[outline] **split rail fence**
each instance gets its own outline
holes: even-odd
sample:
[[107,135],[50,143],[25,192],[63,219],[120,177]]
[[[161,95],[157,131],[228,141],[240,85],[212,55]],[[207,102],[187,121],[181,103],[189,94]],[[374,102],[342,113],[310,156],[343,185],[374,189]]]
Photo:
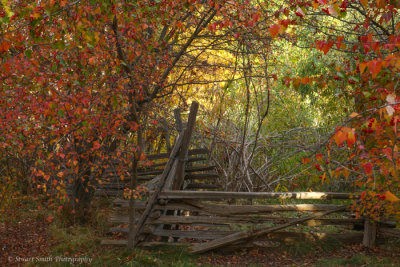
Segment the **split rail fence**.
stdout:
[[[332,239],[344,242],[361,242],[368,247],[373,247],[378,242],[388,237],[400,237],[400,232],[393,221],[373,222],[366,218],[354,218],[350,212],[351,194],[345,193],[321,192],[234,192],[212,191],[189,191],[185,185],[213,185],[212,180],[218,177],[214,174],[198,174],[197,172],[213,170],[214,166],[206,167],[187,166],[191,158],[194,163],[197,154],[189,151],[189,143],[193,130],[198,104],[193,103],[187,125],[179,134],[172,149],[168,155],[168,162],[162,165],[163,170],[144,172],[143,176],[158,174],[155,187],[144,196],[143,200],[131,201],[119,198],[115,199],[113,203],[114,214],[110,216],[110,222],[114,225],[109,232],[125,233],[134,230],[122,240],[102,240],[102,245],[128,245],[128,236],[136,246],[152,246],[160,244],[189,245],[192,253],[200,253],[221,248],[269,247],[298,240],[307,240],[312,241]],[[136,216],[130,220],[129,209],[135,209]],[[191,189],[198,189],[202,186],[195,186]],[[201,190],[211,189],[204,186]]]
[[[314,241],[331,239],[342,242],[363,243],[367,246],[372,246],[377,236],[379,241],[384,238],[391,236],[400,237],[400,233],[392,222],[383,222],[372,224],[364,218],[355,219],[349,212],[349,207],[345,205],[300,203],[296,204],[247,204],[249,199],[261,202],[291,201],[295,199],[299,202],[309,200],[324,202],[335,199],[350,199],[350,194],[340,193],[301,192],[291,193],[257,193],[208,191],[164,191],[159,194],[157,201],[142,230],[139,238],[141,246],[150,246],[167,242],[180,245],[191,244],[191,249],[195,254],[223,247],[271,247],[283,242],[288,243],[298,240]],[[111,232],[128,232],[129,218],[125,212],[128,208],[128,200],[116,199],[114,203],[114,209],[116,213],[111,216],[110,221],[118,226],[110,228]],[[120,245],[126,245],[128,240],[103,240],[103,244]],[[146,201],[137,201],[134,206],[140,213],[146,209]],[[336,232],[320,232],[326,229],[333,231],[328,226],[335,226]],[[226,202],[237,202],[231,205]],[[174,211],[167,214],[166,211]]]

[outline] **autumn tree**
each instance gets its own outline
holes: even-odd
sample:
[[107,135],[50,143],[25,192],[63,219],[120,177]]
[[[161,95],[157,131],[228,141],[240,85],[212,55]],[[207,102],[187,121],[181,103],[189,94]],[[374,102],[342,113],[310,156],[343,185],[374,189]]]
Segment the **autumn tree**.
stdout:
[[[69,214],[73,213],[78,221],[85,221],[94,192],[94,188],[105,169],[114,164],[122,170],[117,173],[130,176],[132,192],[136,189],[136,172],[139,162],[143,159],[143,136],[147,126],[155,122],[145,119],[153,114],[154,104],[158,102],[169,103],[165,99],[171,97],[179,97],[186,86],[217,81],[215,75],[209,75],[209,81],[201,80],[199,70],[212,65],[208,60],[210,53],[219,49],[231,49],[225,43],[236,39],[250,27],[256,26],[259,19],[258,8],[241,3],[221,1],[106,1],[3,1],[0,49],[1,57],[1,107],[5,116],[0,121],[2,134],[1,147],[4,156],[19,159],[26,169],[24,181],[48,195],[55,194],[64,204],[59,208]],[[218,32],[225,37],[218,40]]]
[[[358,215],[365,215],[377,218],[384,216],[399,216],[398,197],[399,193],[397,131],[397,93],[399,20],[398,11],[400,5],[399,1],[327,1],[309,1],[298,3],[292,2],[290,9],[284,9],[279,16],[286,15],[296,18],[300,35],[311,30],[317,38],[309,38],[308,45],[314,49],[321,51],[321,55],[334,56],[338,59],[333,61],[327,72],[323,75],[303,77],[294,77],[285,81],[289,85],[298,86],[303,83],[321,89],[337,88],[339,97],[343,97],[353,101],[352,109],[346,111],[349,116],[336,130],[331,140],[326,143],[328,149],[326,155],[319,154],[315,164],[323,179],[339,177],[351,178],[361,197],[361,203],[356,204],[354,208]],[[338,162],[329,155],[336,146],[348,158],[343,162]],[[282,34],[282,38],[290,40],[290,36]],[[294,45],[299,45],[296,39],[292,39]],[[280,28],[281,22],[272,27]]]

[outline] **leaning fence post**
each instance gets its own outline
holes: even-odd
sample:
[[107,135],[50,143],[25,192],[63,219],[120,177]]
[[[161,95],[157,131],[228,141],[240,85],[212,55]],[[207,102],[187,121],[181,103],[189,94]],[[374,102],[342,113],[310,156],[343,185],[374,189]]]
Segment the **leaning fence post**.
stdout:
[[377,225],[376,222],[375,222],[368,217],[366,217],[364,221],[364,229],[363,242],[363,246],[369,248],[374,248],[375,246],[377,229]]
[[180,190],[184,180],[184,175],[185,161],[187,157],[190,144],[190,140],[193,132],[196,119],[197,113],[199,107],[199,103],[194,101],[193,100],[190,110],[187,126],[185,130],[184,131],[184,138],[183,140],[181,149],[178,156],[178,163],[176,171],[176,176],[174,180],[173,179],[172,188],[174,190]]

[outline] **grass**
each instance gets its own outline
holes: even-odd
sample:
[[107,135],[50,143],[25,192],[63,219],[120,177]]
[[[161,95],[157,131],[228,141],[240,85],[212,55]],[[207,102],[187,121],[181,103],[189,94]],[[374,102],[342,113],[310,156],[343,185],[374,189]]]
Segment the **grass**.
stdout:
[[340,248],[341,244],[337,241],[332,239],[328,240],[311,242],[303,242],[299,241],[291,243],[287,245],[283,243],[281,245],[278,249],[282,251],[286,251],[289,254],[295,257],[298,257],[311,254],[317,250],[327,253],[339,248]]
[[[76,258],[83,257],[92,258],[91,266],[181,266],[185,267],[195,266],[199,266],[199,256],[191,254],[186,247],[160,246],[156,248],[148,249],[141,248],[129,251],[124,248],[110,247],[105,247],[100,245],[101,239],[108,239],[104,237],[108,230],[109,225],[107,221],[108,207],[109,203],[98,203],[93,214],[91,222],[85,226],[67,226],[62,219],[51,210],[44,207],[40,210],[36,209],[40,205],[40,199],[31,199],[27,196],[16,201],[18,209],[10,220],[16,221],[20,218],[28,216],[40,220],[44,220],[50,215],[56,217],[55,218],[49,229],[51,237],[54,241],[49,251],[49,255],[54,258],[58,256]],[[326,240],[328,241],[304,242],[295,242],[287,243],[281,242],[281,246],[274,248],[268,248],[268,250],[277,254],[287,253],[293,257],[303,258],[307,255],[324,255],[322,259],[317,259],[315,266],[400,266],[400,257],[393,258],[383,256],[369,255],[361,253],[353,253],[349,258],[337,256],[333,257],[334,252],[343,246],[334,240]],[[298,226],[291,230],[307,232],[316,229],[315,227]],[[337,232],[339,229],[334,226],[320,226],[320,230],[324,230],[324,232]],[[69,262],[52,262],[51,266],[70,266]],[[49,263],[33,263],[27,266],[49,266]],[[296,212],[290,212],[286,215],[296,215]],[[87,266],[88,264],[77,264],[77,266]],[[249,264],[249,266],[260,266],[256,264]],[[210,254],[218,257],[219,253]],[[251,256],[245,253],[245,257],[251,257]],[[290,200],[290,202],[297,202],[297,200]],[[230,253],[235,256],[235,251]],[[203,264],[200,266],[208,266]]]
[[[183,267],[196,266],[196,256],[189,253],[186,247],[180,248],[168,246],[161,246],[156,249],[134,249],[132,252],[124,248],[106,247],[102,247],[100,244],[101,237],[97,236],[95,231],[87,227],[75,227],[69,230],[52,227],[52,236],[58,241],[58,245],[53,248],[52,253],[53,257],[59,255],[75,257],[88,257],[92,259],[91,265],[94,266],[181,266]],[[53,266],[70,266],[69,263],[58,263]]]

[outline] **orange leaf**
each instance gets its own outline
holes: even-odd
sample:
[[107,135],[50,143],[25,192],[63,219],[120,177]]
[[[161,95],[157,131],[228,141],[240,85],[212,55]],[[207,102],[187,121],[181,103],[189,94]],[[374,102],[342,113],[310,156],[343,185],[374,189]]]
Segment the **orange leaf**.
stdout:
[[370,61],[368,65],[370,71],[372,75],[372,78],[374,78],[378,75],[381,70],[382,66],[382,62],[381,61],[373,60],[374,61]]
[[302,158],[302,163],[304,164],[308,164],[310,161],[310,159],[308,158]]
[[270,26],[269,31],[271,35],[273,38],[277,36],[279,32],[280,28],[280,25],[278,24],[274,24]]
[[344,126],[343,128],[339,128],[335,134],[333,138],[334,138],[335,141],[338,146],[341,146],[346,139],[346,136],[344,131],[343,130]]
[[389,191],[387,191],[385,192],[386,200],[387,200],[391,202],[396,202],[400,201],[400,199],[393,194]]
[[32,15],[32,17],[36,19],[41,17],[41,14],[37,12],[34,12]]
[[0,53],[5,52],[7,52],[9,50],[10,46],[10,44],[8,42],[4,41],[0,46]]
[[94,65],[96,62],[96,58],[95,57],[91,57],[90,59],[89,57],[89,64]]
[[360,0],[361,4],[365,7],[363,8],[368,8],[368,0]]
[[365,70],[368,65],[368,62],[364,62],[359,65],[360,73],[360,74],[364,73]]
[[356,139],[356,137],[354,133],[354,130],[352,130],[348,132],[347,140],[347,144],[349,148],[350,147],[355,143]]
[[352,113],[348,116],[351,118],[353,118],[359,116],[359,114],[355,112]]

